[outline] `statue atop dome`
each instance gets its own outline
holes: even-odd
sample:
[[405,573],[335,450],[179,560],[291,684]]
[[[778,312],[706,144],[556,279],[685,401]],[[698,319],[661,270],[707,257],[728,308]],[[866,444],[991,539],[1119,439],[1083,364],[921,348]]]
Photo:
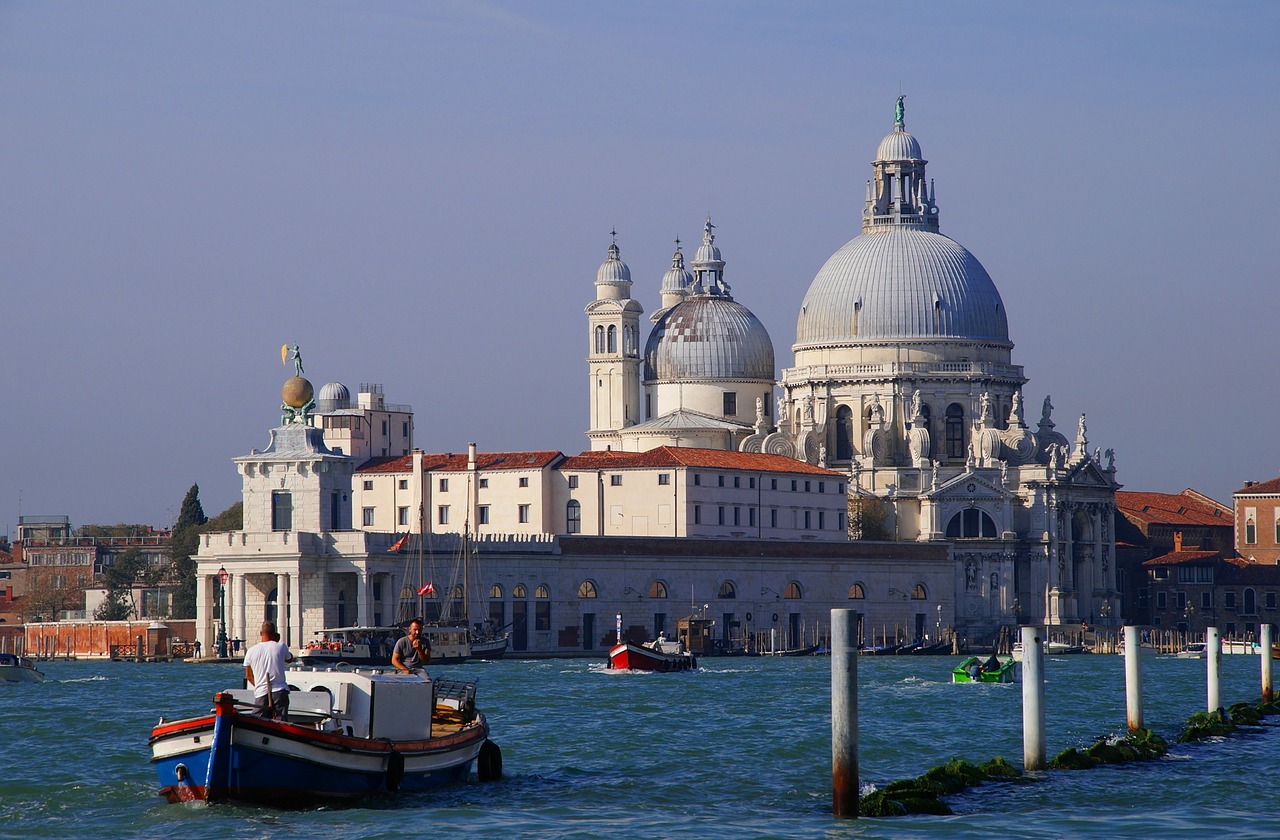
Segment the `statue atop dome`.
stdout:
[[897,99],[895,111],[895,130],[903,130],[905,126],[904,120],[905,114],[905,108],[904,103],[905,95],[899,95]]
[[295,369],[295,375],[286,380],[282,388],[281,426],[287,426],[291,424],[309,425],[311,412],[315,406],[313,383],[302,376],[303,370],[301,353],[299,345],[294,345],[291,352],[287,343],[281,347],[282,364],[287,364],[291,356]]

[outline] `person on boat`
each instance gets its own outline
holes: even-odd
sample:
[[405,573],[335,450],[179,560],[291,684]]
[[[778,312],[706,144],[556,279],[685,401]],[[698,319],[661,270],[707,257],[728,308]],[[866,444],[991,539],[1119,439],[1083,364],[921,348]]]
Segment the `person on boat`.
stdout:
[[984,663],[982,667],[983,671],[991,672],[998,671],[1001,666],[1001,664],[997,656],[993,653]]
[[260,629],[260,642],[249,648],[245,656],[245,679],[254,689],[255,704],[259,710],[259,716],[270,719],[286,719],[289,702],[285,666],[294,660],[288,649],[281,641],[274,622],[264,621]]
[[983,669],[981,665],[976,659],[970,663],[967,670],[970,678],[973,682],[979,679]]
[[421,619],[415,618],[409,624],[407,635],[397,641],[393,650],[391,658],[392,665],[401,673],[410,673],[424,669],[430,663],[431,653],[430,641],[421,634],[423,624]]

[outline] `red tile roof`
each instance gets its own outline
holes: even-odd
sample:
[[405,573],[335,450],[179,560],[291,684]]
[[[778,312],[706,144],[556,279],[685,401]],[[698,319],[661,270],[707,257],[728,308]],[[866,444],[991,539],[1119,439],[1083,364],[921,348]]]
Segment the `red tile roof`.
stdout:
[[663,446],[643,452],[588,451],[576,456],[567,457],[557,468],[563,470],[587,470],[608,469],[682,467],[802,474],[838,479],[847,478],[844,474],[783,456],[759,453]]
[[1218,551],[1176,551],[1145,561],[1142,565],[1146,567],[1167,566],[1189,564],[1197,564],[1201,565],[1222,559],[1222,553]]
[[1228,527],[1233,525],[1234,517],[1232,508],[1221,504],[1189,488],[1178,494],[1148,492],[1116,491],[1116,506],[1122,513],[1131,518],[1150,523],[1174,525],[1207,525]]
[[1280,477],[1263,482],[1259,482],[1243,487],[1235,492],[1236,495],[1271,494],[1280,493]]
[[[559,451],[534,451],[530,452],[478,452],[476,457],[478,469],[482,471],[524,469],[541,469],[564,457]],[[412,471],[413,455],[408,455],[371,458],[356,469],[357,473],[404,473]],[[469,457],[464,453],[423,454],[423,466],[425,471],[466,471]]]
[[1217,581],[1220,585],[1241,584],[1268,585],[1280,585],[1280,566],[1270,564],[1250,563],[1232,563],[1218,575]]

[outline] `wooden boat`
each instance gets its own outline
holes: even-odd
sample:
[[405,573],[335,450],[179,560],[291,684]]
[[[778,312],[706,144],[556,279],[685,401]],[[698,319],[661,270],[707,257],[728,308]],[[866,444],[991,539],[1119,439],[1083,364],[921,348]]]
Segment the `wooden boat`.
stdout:
[[[393,627],[343,627],[322,629],[315,633],[316,638],[293,654],[302,666],[329,668],[344,663],[355,666],[386,666],[391,664],[391,653],[396,641],[405,634],[404,628]],[[432,651],[431,664],[457,664],[467,661],[471,656],[466,627],[424,626],[421,633],[430,643]]]
[[[1082,645],[1073,645],[1068,643],[1056,641],[1047,641],[1041,644],[1045,655],[1066,655],[1081,654],[1087,652]],[[1015,642],[1011,649],[1012,656],[1015,661],[1022,661],[1023,655],[1023,647],[1021,642]]]
[[8,653],[0,653],[0,682],[9,683],[42,683],[45,678],[44,674],[36,668],[35,662],[28,658]]
[[665,642],[661,639],[644,645],[620,642],[609,651],[607,667],[618,670],[633,670],[663,672],[688,671],[698,668],[696,658],[677,643]]
[[759,655],[768,656],[786,656],[793,657],[817,655],[821,645],[812,645],[803,647],[761,651]]
[[162,787],[160,794],[170,801],[244,802],[283,807],[297,807],[354,800],[380,793],[420,790],[468,778],[473,763],[481,782],[501,777],[501,750],[490,740],[487,719],[475,708],[475,682],[433,680],[421,674],[401,674],[370,670],[340,671],[294,670],[287,671],[290,694],[288,720],[269,720],[257,716],[251,688],[218,692],[212,713],[168,723],[163,717],[150,735],[151,759]]
[[997,657],[993,655],[986,660],[970,656],[952,670],[952,683],[1011,683],[1015,681],[1017,665],[1013,657]]

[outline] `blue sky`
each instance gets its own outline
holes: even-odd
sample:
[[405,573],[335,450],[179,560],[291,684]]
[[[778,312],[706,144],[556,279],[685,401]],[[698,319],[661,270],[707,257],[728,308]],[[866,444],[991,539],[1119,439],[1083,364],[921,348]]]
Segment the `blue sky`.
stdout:
[[66,3],[0,4],[0,261],[6,329],[0,531],[12,533],[18,513],[68,514],[74,522],[171,523],[187,486],[198,481],[210,515],[239,498],[232,458],[264,445],[279,416],[280,344],[300,343],[313,382],[382,383],[389,401],[414,405],[418,444],[429,451],[586,448],[585,306],[614,225],[640,301],[652,312],[676,236],[693,241],[711,211],[734,293],[770,330],[781,366],[790,364],[798,304],[823,261],[857,233],[865,180],[900,89],[938,190],[942,230],[980,258],[1002,293],[1029,406],[1052,393],[1060,428],[1087,411],[1091,444],[1116,450],[1120,481],[1129,489],[1175,492],[1190,486],[1226,502],[1243,481],[1280,475],[1275,433],[1280,402],[1274,383],[1277,289],[1269,204],[1275,191],[1280,7],[1262,3],[917,4],[896,20],[871,3]]

